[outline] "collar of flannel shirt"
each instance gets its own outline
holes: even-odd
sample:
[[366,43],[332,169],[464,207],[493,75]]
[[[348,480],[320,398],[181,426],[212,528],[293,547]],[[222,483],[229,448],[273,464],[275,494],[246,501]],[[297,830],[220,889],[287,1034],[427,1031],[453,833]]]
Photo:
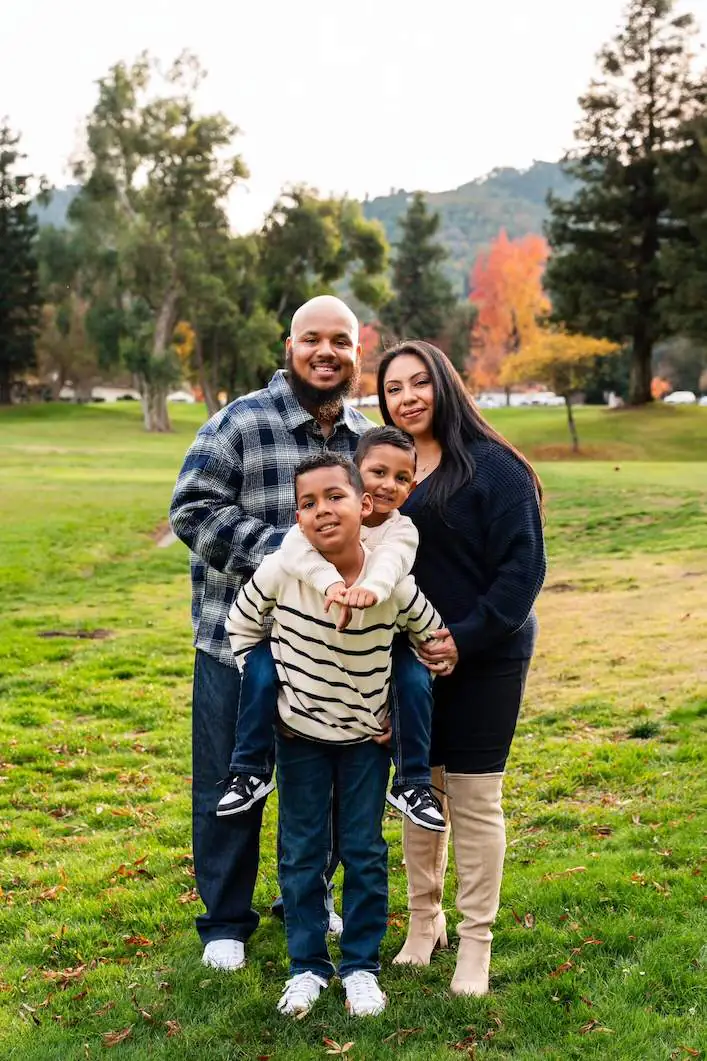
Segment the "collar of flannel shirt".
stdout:
[[[280,369],[274,374],[267,387],[269,393],[288,430],[292,431],[303,424],[314,421],[314,417],[298,401],[288,381],[285,370]],[[339,425],[344,425],[355,434],[360,434],[360,418],[348,403],[344,403],[342,412],[334,423],[334,428]]]

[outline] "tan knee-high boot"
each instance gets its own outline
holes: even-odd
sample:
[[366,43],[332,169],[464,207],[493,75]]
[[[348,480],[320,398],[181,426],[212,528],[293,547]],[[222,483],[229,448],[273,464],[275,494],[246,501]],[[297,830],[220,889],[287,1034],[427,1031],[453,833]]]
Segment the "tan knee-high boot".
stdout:
[[[400,952],[393,959],[394,964],[429,965],[433,950],[438,946],[444,948],[448,947],[445,916],[441,907],[448,853],[449,827],[443,832],[435,832],[413,824],[405,817],[403,823],[403,845],[408,881],[408,906],[410,917],[406,942]],[[432,784],[440,790],[444,790],[444,777],[441,768],[434,768],[432,772]],[[445,818],[448,817],[447,800],[443,797],[442,802]]]
[[458,880],[457,907],[463,918],[457,929],[460,939],[456,969],[451,985],[452,993],[460,995],[486,995],[489,989],[489,970],[492,936],[491,927],[498,911],[505,850],[505,826],[501,800],[503,773],[473,775],[447,774],[447,786]]

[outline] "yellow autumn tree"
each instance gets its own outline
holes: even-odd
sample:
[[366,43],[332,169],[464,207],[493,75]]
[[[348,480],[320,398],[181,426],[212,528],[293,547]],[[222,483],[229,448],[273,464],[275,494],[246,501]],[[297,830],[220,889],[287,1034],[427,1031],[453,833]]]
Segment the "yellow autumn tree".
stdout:
[[501,382],[505,385],[534,382],[543,384],[564,398],[573,452],[579,452],[579,440],[572,408],[572,398],[585,387],[596,358],[608,356],[619,352],[619,345],[606,339],[598,339],[580,334],[571,334],[561,329],[555,330],[541,329],[535,336],[520,352],[507,358],[501,367]]

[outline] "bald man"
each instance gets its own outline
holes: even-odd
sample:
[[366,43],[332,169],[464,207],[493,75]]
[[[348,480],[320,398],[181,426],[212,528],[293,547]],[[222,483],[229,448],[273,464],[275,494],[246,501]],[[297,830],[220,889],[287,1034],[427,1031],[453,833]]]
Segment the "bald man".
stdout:
[[277,549],[295,518],[294,469],[303,458],[327,449],[352,457],[359,438],[373,424],[343,401],[356,387],[360,369],[359,327],[355,316],[342,300],[325,294],[312,299],[296,310],[286,345],[286,369],[277,371],[266,388],[233,401],[203,425],[188,451],[173,494],[170,515],[173,531],[191,550],[192,610],[195,651],[192,723],[193,850],[197,887],[207,911],[196,918],[196,927],[204,946],[203,963],[216,968],[237,969],[245,963],[245,944],[260,920],[252,905],[259,860],[259,842],[264,800],[247,813],[224,819],[216,816],[216,806],[229,776],[241,682],[224,625],[230,607],[242,585],[249,580],[265,555]]

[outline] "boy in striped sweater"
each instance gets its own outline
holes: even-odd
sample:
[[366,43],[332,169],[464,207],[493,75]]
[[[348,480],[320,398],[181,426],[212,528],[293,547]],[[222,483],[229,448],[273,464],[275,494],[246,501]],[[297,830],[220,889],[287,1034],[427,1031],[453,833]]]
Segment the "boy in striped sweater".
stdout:
[[[279,553],[284,571],[301,580],[325,597],[327,609],[340,608],[337,625],[340,630],[349,622],[354,608],[366,608],[388,601],[399,582],[411,572],[418,544],[418,533],[411,520],[398,512],[414,485],[416,457],[413,439],[397,427],[375,427],[362,436],[354,458],[374,510],[364,519],[360,537],[371,553],[364,578],[348,590],[334,566],[308,541],[298,524],[287,533]],[[394,640],[391,693],[392,751],[396,774],[387,800],[418,826],[443,832],[445,824],[442,808],[432,789],[429,762],[432,707],[431,673],[414,657],[405,634]],[[278,680],[267,640],[250,654],[243,676],[230,780],[216,810],[219,816],[244,813],[273,790],[272,736]]]
[[[276,751],[281,839],[279,870],[292,975],[278,1006],[281,1012],[292,1016],[307,1013],[334,972],[325,941],[328,922],[324,873],[330,857],[332,812],[336,815],[339,855],[344,868],[344,925],[339,973],[345,988],[348,1008],[353,1015],[376,1015],[385,1008],[386,999],[378,984],[379,952],[387,921],[387,849],[381,830],[388,774],[387,723],[393,636],[402,629],[418,644],[444,624],[409,576],[399,581],[387,601],[354,610],[349,625],[340,630],[332,620],[323,594],[287,571],[280,551],[266,557],[231,609],[227,626],[239,668],[264,634],[266,620],[272,618],[271,644],[279,681]],[[371,555],[361,540],[361,522],[373,512],[373,499],[365,491],[358,467],[330,451],[305,460],[295,472],[298,525],[310,545],[334,567],[347,590],[364,582]]]

